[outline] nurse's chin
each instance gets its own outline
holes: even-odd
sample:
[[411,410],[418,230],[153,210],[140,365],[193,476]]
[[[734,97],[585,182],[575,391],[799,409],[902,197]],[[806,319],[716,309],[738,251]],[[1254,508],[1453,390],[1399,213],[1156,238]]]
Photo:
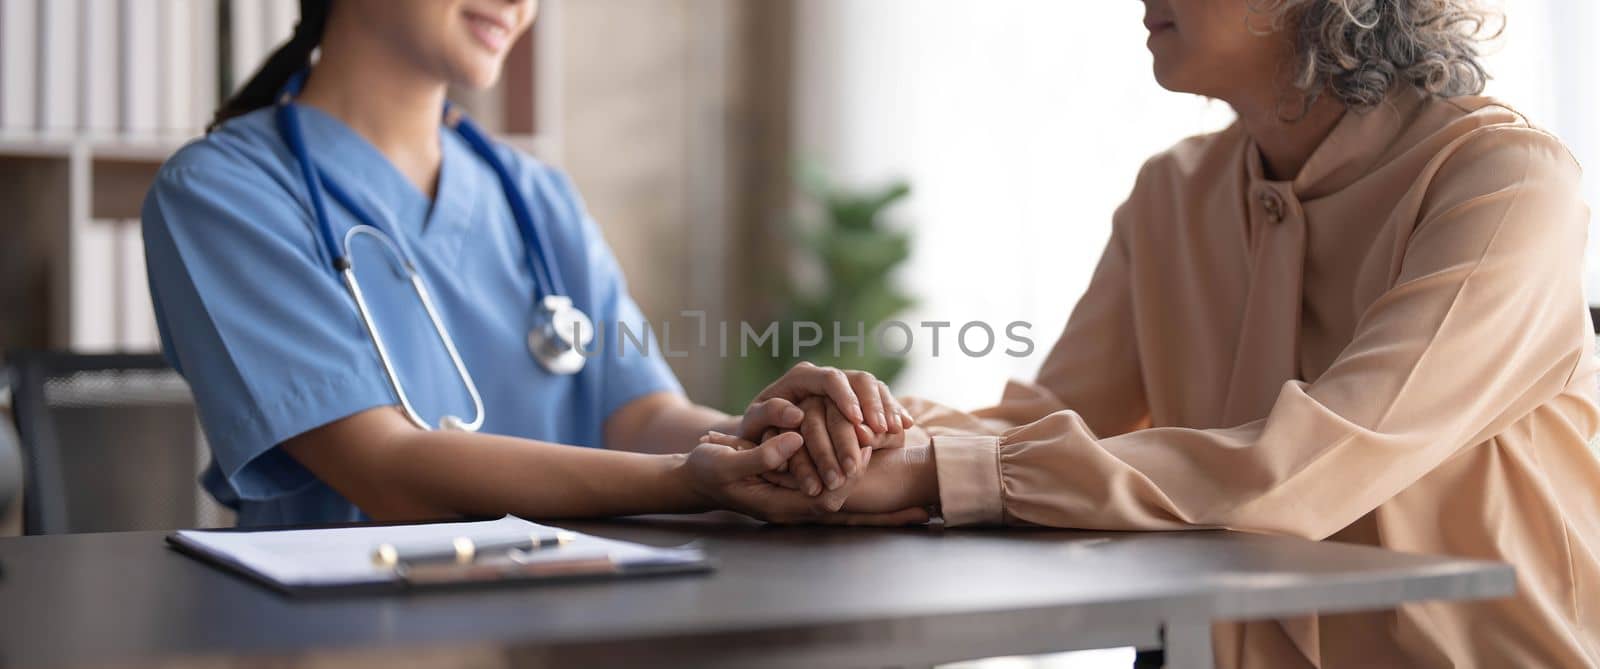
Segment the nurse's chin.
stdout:
[[498,83],[503,67],[503,57],[489,57],[482,55],[480,47],[471,47],[480,53],[459,59],[453,64],[448,78],[450,84],[476,90],[487,89]]

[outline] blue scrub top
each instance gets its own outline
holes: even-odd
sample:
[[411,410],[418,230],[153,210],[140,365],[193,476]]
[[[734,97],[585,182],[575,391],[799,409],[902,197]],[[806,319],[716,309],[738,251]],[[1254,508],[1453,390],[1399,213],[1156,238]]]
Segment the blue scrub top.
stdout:
[[[276,446],[294,436],[364,410],[398,404],[356,310],[318,238],[306,186],[268,108],[239,117],[181,150],[163,166],[143,206],[143,230],[149,276],[165,357],[190,383],[214,459],[200,481],[219,501],[238,510],[240,526],[340,522],[364,519],[359,510]],[[553,248],[547,250],[573,299],[602,328],[601,349],[576,376],[554,376],[530,356],[525,339],[535,319],[534,282],[523,259],[528,253],[493,170],[452,130],[441,130],[443,160],[436,200],[419,191],[372,145],[335,118],[303,105],[299,114],[313,159],[366,209],[411,256],[482,395],[486,413],[483,432],[600,448],[604,421],[613,411],[644,394],[682,391],[658,350],[618,345],[617,323],[641,333],[646,323],[607,244],[565,176],[518,151],[499,149]],[[351,252],[358,277],[413,405],[435,425],[443,414],[472,418],[471,402],[408,284],[376,242],[357,236]],[[358,222],[331,198],[325,198],[338,236]]]

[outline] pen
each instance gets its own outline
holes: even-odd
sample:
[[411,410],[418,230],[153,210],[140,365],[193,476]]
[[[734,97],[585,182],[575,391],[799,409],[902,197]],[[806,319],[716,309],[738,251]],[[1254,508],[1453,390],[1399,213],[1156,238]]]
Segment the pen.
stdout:
[[559,531],[552,535],[531,535],[512,538],[475,540],[468,537],[456,537],[445,546],[434,543],[408,545],[382,544],[375,549],[372,556],[373,563],[380,567],[393,568],[403,564],[413,564],[447,562],[466,564],[472,563],[479,554],[507,552],[515,550],[536,550],[564,545],[571,542],[577,535],[566,531]]

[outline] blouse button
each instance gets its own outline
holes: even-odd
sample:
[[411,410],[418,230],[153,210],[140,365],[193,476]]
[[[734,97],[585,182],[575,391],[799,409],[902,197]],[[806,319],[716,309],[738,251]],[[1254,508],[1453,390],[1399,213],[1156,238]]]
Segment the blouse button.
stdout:
[[1286,209],[1285,204],[1282,198],[1276,191],[1264,188],[1258,192],[1258,200],[1264,212],[1275,222],[1281,222],[1284,218]]

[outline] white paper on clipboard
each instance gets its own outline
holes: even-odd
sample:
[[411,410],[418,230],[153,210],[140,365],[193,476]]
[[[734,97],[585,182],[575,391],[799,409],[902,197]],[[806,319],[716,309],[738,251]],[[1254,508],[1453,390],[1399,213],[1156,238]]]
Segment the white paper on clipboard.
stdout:
[[[446,545],[460,536],[479,541],[534,534],[552,534],[562,530],[510,516],[491,521],[251,532],[202,530],[186,530],[175,533],[171,540],[185,548],[286,589],[318,588],[383,584],[401,580],[393,570],[375,566],[372,552],[381,544],[421,544],[436,542]],[[528,555],[528,562],[609,559],[625,570],[629,566],[705,565],[704,553],[694,548],[659,548],[576,533],[569,544]]]

